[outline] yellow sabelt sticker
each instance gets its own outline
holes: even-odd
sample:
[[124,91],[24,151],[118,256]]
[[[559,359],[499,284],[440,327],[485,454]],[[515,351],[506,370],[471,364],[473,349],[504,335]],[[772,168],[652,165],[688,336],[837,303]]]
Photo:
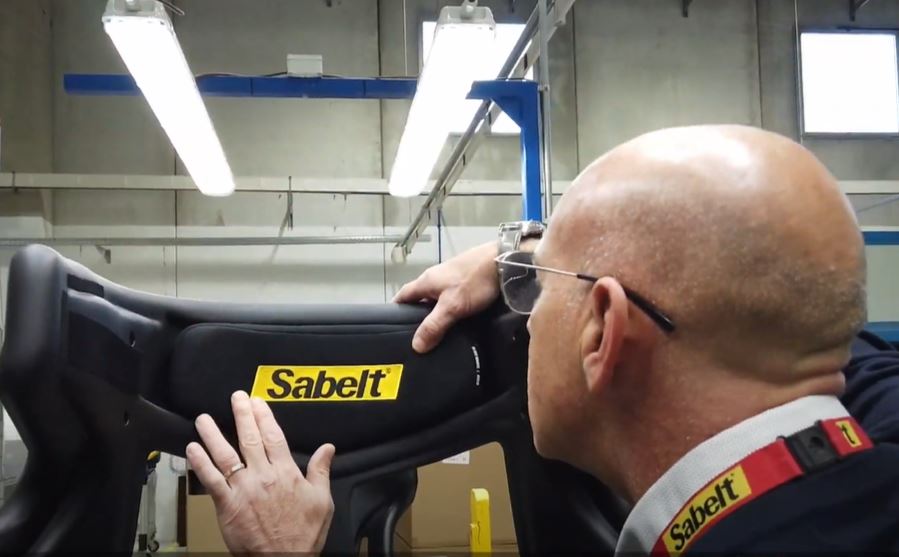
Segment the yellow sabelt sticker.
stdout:
[[835,422],[835,425],[839,428],[850,447],[854,448],[862,445],[862,441],[849,420],[843,420]]
[[385,364],[379,365],[344,366],[286,366],[264,365],[258,366],[251,395],[272,402],[321,402],[380,401],[395,400],[398,394],[403,370],[403,364]]
[[749,496],[752,492],[742,466],[738,465],[720,475],[705,488],[694,496],[681,510],[661,537],[670,555],[682,553],[692,540],[717,516],[727,510],[727,508]]

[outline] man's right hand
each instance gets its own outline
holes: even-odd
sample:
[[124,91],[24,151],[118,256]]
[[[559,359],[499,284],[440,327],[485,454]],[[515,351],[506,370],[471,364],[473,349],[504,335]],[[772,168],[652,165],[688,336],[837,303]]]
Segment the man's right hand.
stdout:
[[231,553],[242,556],[281,555],[318,555],[324,546],[334,509],[330,488],[330,467],[335,451],[334,445],[325,444],[311,456],[305,477],[294,460],[284,435],[267,404],[259,398],[250,399],[245,392],[235,392],[231,399],[239,444],[237,449],[227,441],[212,418],[205,414],[196,419],[196,427],[205,447],[193,441],[186,447],[186,456],[200,481],[212,496],[223,539]]
[[436,301],[436,305],[419,327],[413,339],[413,349],[421,354],[432,350],[442,339],[451,326],[460,320],[475,314],[489,307],[500,294],[495,261],[497,254],[497,244],[492,242],[471,249],[447,261],[429,268],[416,279],[403,286],[393,299],[394,303],[415,303],[423,301]]

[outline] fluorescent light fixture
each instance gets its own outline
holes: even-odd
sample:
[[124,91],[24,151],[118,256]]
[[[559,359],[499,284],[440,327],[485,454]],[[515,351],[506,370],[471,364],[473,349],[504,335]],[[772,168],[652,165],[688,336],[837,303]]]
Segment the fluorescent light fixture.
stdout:
[[220,142],[199,92],[164,6],[156,0],[110,0],[102,20],[106,31],[193,180],[202,193],[212,196],[225,196],[234,192],[234,179]]
[[490,9],[477,6],[477,2],[465,1],[461,6],[443,7],[435,31],[433,42],[420,76],[388,184],[390,195],[402,197],[416,196],[423,191],[458,115],[459,107],[463,106],[473,81],[489,76],[491,58],[486,54],[493,48],[495,27]]
[[[524,23],[496,23],[495,28],[495,40],[492,48],[485,54],[493,58],[488,73],[482,79],[495,79],[525,27]],[[466,100],[459,110],[457,114],[453,116],[453,125],[450,134],[461,134],[465,132],[482,101],[478,100]],[[504,112],[491,125],[491,133],[499,135],[516,135],[520,133],[520,127]],[[437,22],[433,21],[423,21],[422,26],[422,58],[426,59],[430,51]],[[524,77],[529,80],[534,80],[534,69],[532,66]]]
[[803,132],[808,133],[878,133],[899,134],[899,67],[897,63],[897,36],[895,32],[803,32],[801,36],[801,53],[803,112]]

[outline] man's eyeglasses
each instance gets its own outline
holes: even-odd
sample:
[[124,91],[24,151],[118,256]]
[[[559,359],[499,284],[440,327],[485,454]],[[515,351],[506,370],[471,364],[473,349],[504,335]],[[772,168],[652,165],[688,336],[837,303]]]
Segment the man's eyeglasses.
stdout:
[[[599,278],[583,274],[540,266],[533,264],[533,253],[518,251],[513,251],[501,255],[495,259],[499,271],[501,291],[508,307],[514,312],[530,316],[541,290],[537,277],[537,271],[553,273],[568,276],[593,283],[597,282]],[[669,333],[675,330],[675,324],[671,319],[644,297],[626,287],[622,287],[628,299],[656,323],[660,328]]]

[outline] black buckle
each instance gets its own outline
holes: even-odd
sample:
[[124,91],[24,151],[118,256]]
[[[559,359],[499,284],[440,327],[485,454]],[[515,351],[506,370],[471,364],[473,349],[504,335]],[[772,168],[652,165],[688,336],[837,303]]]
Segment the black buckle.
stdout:
[[831,443],[819,420],[812,426],[784,438],[787,446],[804,472],[808,473],[819,470],[831,464],[839,459],[839,455]]

